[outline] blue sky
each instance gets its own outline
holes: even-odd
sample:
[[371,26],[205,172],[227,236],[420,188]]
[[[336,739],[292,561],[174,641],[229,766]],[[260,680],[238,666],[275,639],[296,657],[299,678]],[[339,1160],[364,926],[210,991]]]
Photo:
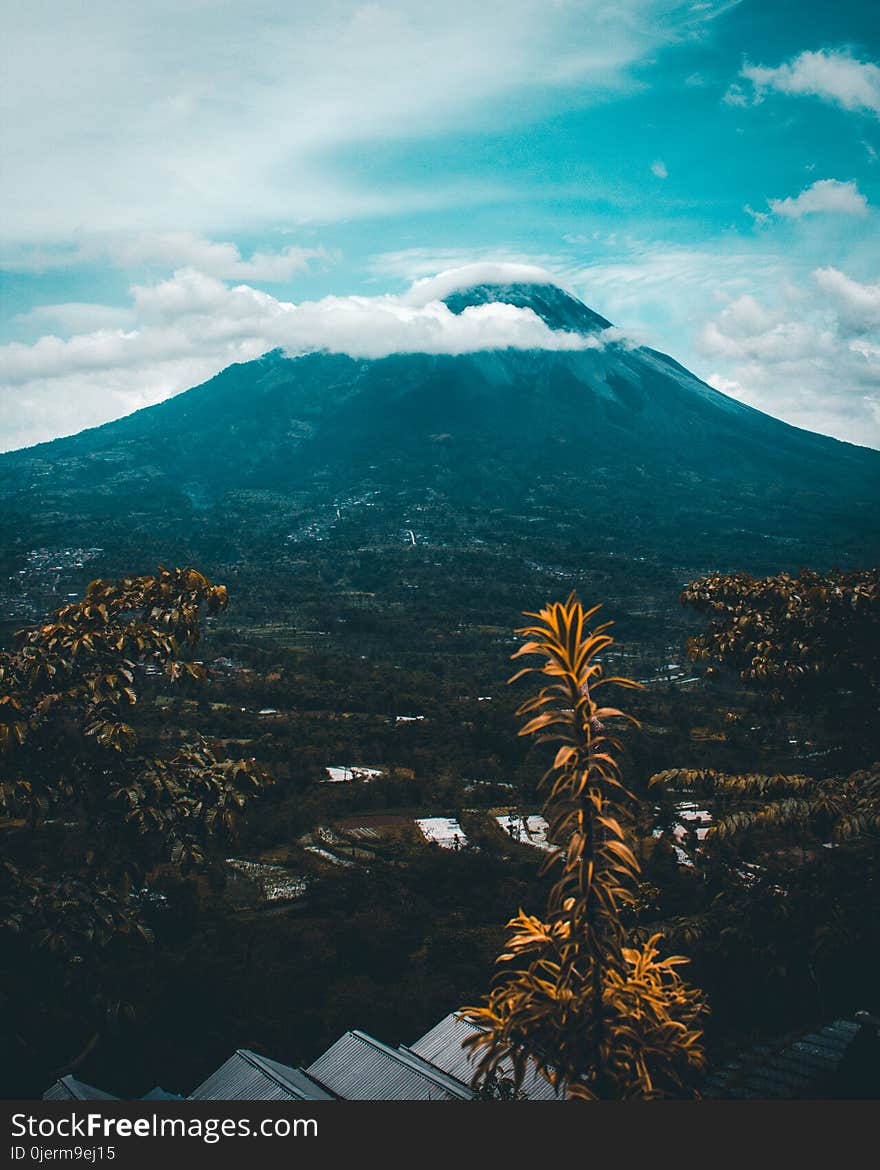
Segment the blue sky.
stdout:
[[[454,345],[434,312],[405,298],[411,282],[450,268],[486,261],[539,265],[630,335],[670,353],[721,390],[798,425],[880,448],[880,17],[867,2],[604,0],[459,3],[236,0],[221,6],[202,0],[93,0],[84,8],[58,0],[8,6],[2,33],[3,220],[0,229],[0,450],[77,431],[162,399],[283,341],[363,352]],[[507,314],[473,344],[527,344],[549,344]]]

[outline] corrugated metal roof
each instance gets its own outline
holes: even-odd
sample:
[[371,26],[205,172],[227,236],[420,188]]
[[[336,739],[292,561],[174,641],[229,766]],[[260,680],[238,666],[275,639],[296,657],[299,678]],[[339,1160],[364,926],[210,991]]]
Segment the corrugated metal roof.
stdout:
[[[452,1013],[442,1020],[411,1046],[411,1051],[465,1083],[470,1084],[474,1070],[474,1055],[462,1048],[463,1041],[480,1029]],[[530,1064],[524,1076],[522,1091],[528,1100],[561,1100],[547,1080]],[[502,1075],[512,1076],[512,1069],[508,1061],[499,1066]]]
[[[480,1029],[452,1012],[409,1047],[395,1049],[358,1030],[347,1032],[306,1070],[288,1066],[244,1049],[239,1050],[189,1096],[191,1100],[328,1100],[338,1097],[359,1100],[439,1100],[472,1099],[473,1054],[462,1049],[462,1042]],[[860,1088],[861,1064],[853,1075],[853,1054],[861,1051],[859,1044],[866,1034],[857,1019],[841,1019],[795,1040],[755,1046],[712,1071],[702,1087],[705,1097],[748,1098],[818,1098],[841,1086],[841,1075]],[[70,1075],[58,1079],[42,1096],[47,1101],[119,1099]],[[527,1100],[559,1100],[549,1083],[530,1065],[521,1088]],[[156,1087],[143,1100],[174,1099],[174,1095]],[[510,1064],[501,1064],[501,1074],[510,1076]],[[877,1023],[866,1017],[875,1030]]]
[[259,1056],[250,1051],[244,1054],[263,1067],[269,1076],[277,1076],[288,1084],[293,1094],[304,1100],[334,1100],[334,1094],[311,1078],[305,1070],[299,1067],[291,1068],[266,1057]]
[[301,1069],[284,1065],[242,1048],[231,1057],[190,1095],[189,1100],[329,1100],[334,1096],[315,1082]]
[[120,1099],[95,1087],[80,1081],[72,1076],[64,1076],[56,1081],[43,1095],[43,1100],[52,1101],[75,1100],[117,1100]]
[[714,1071],[705,1081],[703,1092],[706,1097],[798,1099],[825,1096],[861,1028],[855,1020],[841,1019],[787,1044],[756,1046]]
[[308,1068],[307,1072],[343,1098],[357,1100],[438,1100],[471,1099],[474,1092],[467,1086],[408,1050],[396,1050],[359,1031],[351,1031],[346,1033]]

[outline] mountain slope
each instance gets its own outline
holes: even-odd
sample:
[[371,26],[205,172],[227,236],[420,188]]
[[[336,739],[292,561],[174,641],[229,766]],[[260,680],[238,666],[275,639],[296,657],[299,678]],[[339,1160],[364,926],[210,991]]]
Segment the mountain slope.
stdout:
[[0,457],[1,547],[57,543],[129,543],[133,533],[214,560],[230,541],[249,556],[273,541],[286,541],[311,524],[340,539],[350,520],[350,543],[381,543],[418,522],[427,543],[454,545],[471,540],[478,517],[481,541],[502,546],[542,535],[564,552],[566,530],[595,546],[685,565],[724,564],[746,568],[876,560],[879,553],[880,453],[799,430],[725,397],[665,355],[622,342],[606,320],[554,285],[480,285],[445,298],[453,313],[496,300],[531,310],[551,327],[583,335],[585,349],[487,351],[458,355],[396,354],[372,361],[319,352],[287,359],[280,351],[225,370],[206,383],[152,408],[79,435]]

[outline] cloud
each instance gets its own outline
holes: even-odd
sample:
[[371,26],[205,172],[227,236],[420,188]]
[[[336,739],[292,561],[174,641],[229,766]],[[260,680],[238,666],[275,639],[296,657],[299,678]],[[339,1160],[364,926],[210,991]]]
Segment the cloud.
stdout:
[[745,295],[730,303],[717,317],[706,324],[701,332],[701,346],[708,355],[746,362],[758,361],[775,364],[800,361],[807,357],[812,361],[821,353],[833,353],[837,340],[830,328],[816,328],[815,322],[799,319],[788,319],[781,311],[768,309],[752,296]]
[[734,107],[748,107],[751,103],[748,95],[738,83],[732,83],[728,88],[723,97],[723,102],[728,105]]
[[830,213],[863,216],[868,213],[868,203],[866,198],[859,190],[856,182],[852,181],[844,182],[832,179],[817,181],[802,191],[799,196],[768,200],[768,204],[773,214],[786,218],[798,219],[806,215],[821,213]]
[[812,288],[804,287],[772,308],[749,294],[734,299],[702,327],[697,344],[704,357],[722,364],[705,379],[719,390],[789,422],[860,444],[880,446],[880,286],[862,285],[833,268],[813,272]]
[[[4,130],[4,234],[8,240],[67,240],[75,231],[125,231],[133,223],[152,233],[180,228],[212,237],[309,219],[325,221],[497,196],[500,189],[430,181],[385,184],[370,163],[376,144],[483,132],[558,110],[574,89],[581,104],[637,88],[633,66],[668,45],[695,34],[726,6],[723,0],[697,10],[686,0],[582,0],[549,4],[536,0],[449,0],[441,6],[398,0],[278,4],[276,0],[231,0],[221,5],[204,0],[153,0],[147,5],[98,0],[77,7],[52,0],[17,6],[15,21],[6,21],[0,63],[4,78],[0,112]],[[241,271],[230,279],[258,279]]]
[[190,232],[78,233],[72,242],[53,248],[23,244],[11,248],[0,262],[0,269],[8,271],[41,272],[95,262],[107,262],[119,268],[160,268],[167,271],[191,266],[210,276],[231,280],[249,280],[268,283],[287,281],[295,274],[305,271],[314,260],[330,260],[324,249],[292,245],[276,252],[258,251],[244,259],[235,243],[214,241]]
[[747,247],[737,240],[726,248],[714,246],[699,247],[638,240],[613,234],[607,241],[589,241],[590,252],[605,251],[605,256],[580,265],[571,264],[558,267],[568,283],[590,306],[611,320],[625,323],[628,333],[645,339],[646,343],[667,350],[672,346],[677,357],[685,358],[694,321],[699,321],[714,298],[730,299],[781,277],[783,268],[779,255],[750,240]]
[[827,294],[837,313],[839,321],[844,329],[857,334],[874,330],[880,331],[880,284],[863,284],[851,278],[833,266],[814,270],[812,276],[818,287]]
[[482,304],[454,314],[439,299],[455,289],[489,281],[553,280],[547,272],[522,265],[482,264],[418,282],[404,296],[330,296],[314,302],[290,303],[245,284],[232,285],[193,269],[183,269],[156,284],[132,286],[132,328],[101,328],[65,339],[48,334],[29,346],[15,341],[0,348],[4,380],[0,388],[0,440],[6,448],[30,444],[104,422],[167,397],[209,377],[232,362],[249,360],[277,346],[293,354],[316,350],[346,353],[358,358],[375,358],[398,352],[453,354],[504,348],[580,350],[619,341],[619,330],[607,338],[552,330],[534,312],[502,303]]
[[85,302],[65,302],[67,303],[41,305],[14,317],[12,321],[21,326],[31,326],[44,329],[55,327],[65,334],[109,328],[130,326],[134,323],[135,317],[133,310],[126,306],[121,307]]
[[133,238],[117,240],[106,245],[106,252],[114,262],[123,267],[145,264],[156,265],[169,269],[187,267],[194,268],[207,275],[229,280],[248,280],[262,282],[287,281],[294,274],[304,271],[312,260],[318,258],[327,259],[324,250],[289,246],[278,252],[255,252],[247,259],[243,259],[236,245],[226,242],[214,242],[190,233],[144,233]]
[[531,264],[487,261],[473,263],[443,271],[434,276],[417,280],[404,298],[406,304],[425,307],[429,302],[442,300],[454,292],[480,285],[525,283],[544,284],[559,284],[559,280],[543,268]]
[[668,176],[668,170],[664,161],[659,159],[651,163],[651,172],[657,177],[661,179],[666,179]]
[[[98,371],[86,364],[78,370],[69,362],[64,372],[35,378],[15,385],[0,384],[0,450],[12,450],[83,430],[162,401],[185,387],[199,384],[217,372],[216,359],[206,353],[173,359],[151,358],[141,366],[107,364]],[[245,346],[236,360],[234,346],[225,349],[227,361],[246,360],[254,356]]]
[[[742,67],[739,76],[753,85],[754,101],[760,101],[768,91],[797,96],[814,96],[847,110],[880,115],[880,68],[872,62],[859,60],[843,50],[822,50],[814,52],[807,51],[775,68],[748,64]],[[730,104],[741,105],[747,104],[747,98],[741,87],[733,85],[724,99]]]
[[390,278],[413,285],[422,278],[434,279],[437,275],[452,270],[461,270],[474,265],[521,265],[533,270],[542,270],[542,275],[549,271],[558,274],[553,278],[557,283],[571,257],[562,253],[527,253],[515,248],[500,246],[442,249],[444,248],[414,247],[376,253],[369,257],[368,267],[374,281],[386,281]]
[[771,218],[770,213],[758,211],[754,209],[748,203],[744,205],[743,209],[754,221],[757,226],[764,226]]

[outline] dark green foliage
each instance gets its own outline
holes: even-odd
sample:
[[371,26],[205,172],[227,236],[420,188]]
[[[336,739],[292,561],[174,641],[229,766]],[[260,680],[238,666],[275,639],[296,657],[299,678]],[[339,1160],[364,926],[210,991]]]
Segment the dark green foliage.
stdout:
[[202,612],[215,613],[226,606],[226,592],[192,569],[159,571],[155,576],[91,582],[84,600],[59,608],[48,622],[20,633],[18,649],[0,653],[0,837],[4,849],[0,885],[0,948],[4,989],[20,1006],[5,1024],[26,1033],[42,1015],[45,1028],[69,997],[80,1000],[79,1030],[96,1029],[129,1010],[123,989],[112,984],[113,954],[152,936],[141,909],[143,889],[165,865],[184,875],[209,871],[228,848],[243,806],[269,779],[255,761],[220,758],[199,736],[159,754],[139,732],[134,719],[145,669],[161,670],[167,684],[203,677],[203,670],[184,657],[199,641]]
[[[852,573],[780,575],[764,580],[714,575],[689,584],[681,599],[717,616],[707,632],[691,640],[692,656],[738,670],[744,681],[759,688],[765,713],[785,709],[789,727],[796,711],[817,748],[793,770],[727,771],[713,767],[665,769],[651,781],[713,811],[713,822],[703,843],[684,844],[693,862],[690,898],[662,901],[669,914],[663,927],[694,954],[696,972],[712,996],[717,1040],[732,1029],[768,1034],[864,1009],[877,1011],[876,971],[879,960],[880,798],[877,686],[880,664],[878,572],[874,570]],[[827,770],[830,760],[843,762],[848,770],[832,773]],[[744,985],[757,990],[747,1002],[741,997]]]
[[880,680],[880,569],[827,574],[803,570],[796,576],[785,574],[758,580],[746,574],[707,576],[688,585],[681,595],[681,601],[714,616],[708,631],[689,640],[689,651],[694,660],[720,663],[737,669],[743,681],[757,683],[781,692],[818,695],[826,702],[833,699],[829,692],[842,687],[875,694]]

